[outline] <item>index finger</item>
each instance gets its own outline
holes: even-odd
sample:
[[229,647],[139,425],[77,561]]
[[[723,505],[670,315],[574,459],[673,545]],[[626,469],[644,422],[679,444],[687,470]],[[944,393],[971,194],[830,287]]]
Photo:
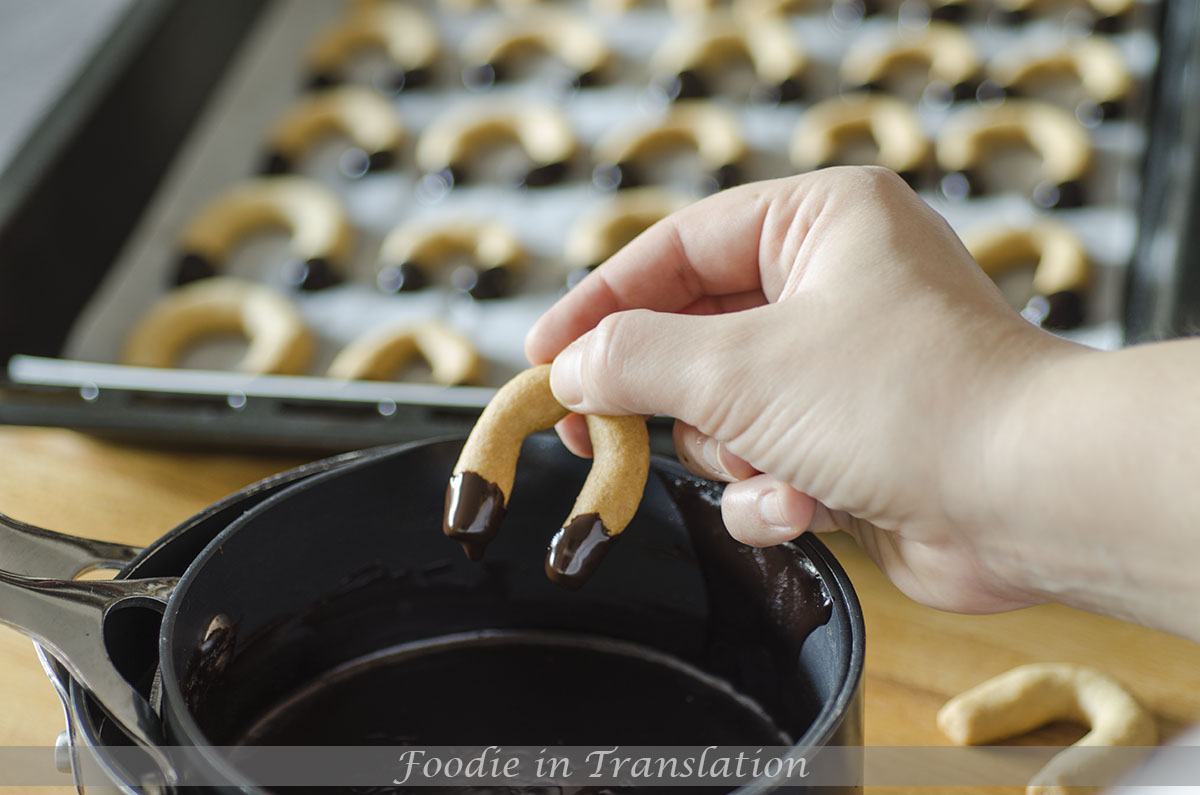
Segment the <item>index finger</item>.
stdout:
[[637,308],[668,312],[729,310],[763,303],[759,258],[760,236],[770,205],[763,182],[727,190],[699,201],[657,222],[610,258],[551,307],[528,332],[525,344],[527,356],[532,363],[548,362],[573,340],[597,325],[607,314]]

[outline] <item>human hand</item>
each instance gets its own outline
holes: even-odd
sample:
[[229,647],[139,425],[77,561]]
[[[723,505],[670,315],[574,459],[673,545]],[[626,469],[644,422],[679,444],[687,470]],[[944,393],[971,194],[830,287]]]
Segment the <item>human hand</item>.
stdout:
[[[945,221],[889,170],[846,167],[734,188],[697,202],[650,228],[562,298],[529,332],[525,349],[532,363],[554,362],[551,383],[558,400],[576,412],[664,414],[677,418],[675,441],[681,462],[698,475],[729,481],[721,509],[732,536],[759,547],[789,540],[805,530],[846,529],[902,590],[928,605],[964,612],[999,611],[1044,600],[1034,590],[1000,573],[1005,540],[988,539],[990,517],[1000,510],[990,489],[989,433],[1037,371],[1086,350],[1045,333],[1021,319],[977,266]],[[590,451],[579,415],[572,415],[558,428],[568,446],[582,455]]]

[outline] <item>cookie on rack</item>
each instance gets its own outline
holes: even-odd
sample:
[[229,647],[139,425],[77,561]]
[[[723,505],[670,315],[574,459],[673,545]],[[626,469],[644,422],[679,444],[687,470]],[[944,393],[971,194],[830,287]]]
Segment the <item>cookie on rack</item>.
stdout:
[[886,95],[860,93],[829,98],[812,106],[802,117],[794,132],[789,152],[791,162],[800,170],[811,170],[841,163],[865,134],[874,142],[874,164],[890,168],[911,184],[917,181],[929,158],[930,144],[920,119],[910,104]]
[[742,164],[748,149],[737,115],[719,104],[698,100],[690,100],[671,105],[661,117],[617,128],[598,141],[593,150],[595,165],[593,180],[597,186],[606,189],[628,188],[648,183],[649,176],[643,165],[672,150],[690,150],[695,152],[704,171],[703,180],[696,186],[699,193],[709,193],[739,183]]
[[483,223],[466,220],[451,220],[438,223],[421,221],[404,224],[391,231],[384,240],[380,250],[381,269],[377,279],[378,286],[386,292],[406,292],[421,289],[435,282],[436,272],[449,264],[458,263],[450,276],[450,282],[458,289],[480,300],[499,298],[510,294],[515,283],[526,267],[526,254],[516,236],[506,225],[496,222]]
[[233,277],[214,277],[187,284],[168,292],[152,305],[127,334],[121,360],[126,365],[165,368],[177,367],[188,349],[202,341],[234,335],[245,337],[249,346],[233,369],[255,374],[298,374],[304,372],[312,356],[313,340],[297,309],[287,297],[265,286]]
[[441,180],[448,188],[467,181],[470,161],[500,141],[518,144],[532,163],[518,181],[521,186],[535,188],[556,184],[565,178],[577,149],[577,139],[566,116],[555,107],[543,104],[522,105],[498,101],[453,106],[436,118],[419,137],[415,153],[416,163],[426,175]]
[[267,135],[268,153],[263,169],[268,175],[292,172],[308,151],[322,140],[338,136],[346,138],[353,146],[343,157],[344,173],[355,176],[392,167],[398,159],[399,148],[405,138],[405,130],[392,103],[373,90],[347,84],[305,95],[279,116]]
[[182,254],[175,275],[175,282],[180,284],[220,274],[233,250],[252,234],[268,229],[283,229],[289,233],[293,258],[285,268],[284,281],[305,290],[325,289],[342,281],[352,252],[354,232],[340,200],[330,189],[307,177],[292,175],[277,175],[250,179],[236,184],[211,200],[190,219],[181,231],[178,244]]

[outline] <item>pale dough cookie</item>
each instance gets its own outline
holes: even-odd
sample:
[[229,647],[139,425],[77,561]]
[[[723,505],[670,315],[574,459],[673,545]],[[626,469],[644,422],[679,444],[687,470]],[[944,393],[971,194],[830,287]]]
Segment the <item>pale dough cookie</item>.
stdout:
[[587,19],[555,9],[550,9],[497,20],[491,24],[478,27],[462,44],[462,56],[467,66],[464,70],[464,81],[473,88],[485,88],[496,82],[506,79],[511,61],[532,51],[553,55],[574,72],[573,83],[576,87],[592,86],[601,81],[612,57],[609,48],[601,35]]
[[404,129],[391,102],[372,90],[355,86],[340,86],[304,96],[276,120],[268,133],[269,154],[264,172],[274,174],[290,172],[311,146],[322,139],[337,135],[345,136],[357,148],[362,161],[361,168],[351,170],[364,172],[388,168],[396,161],[398,149],[404,138]]
[[927,67],[930,87],[942,86],[949,99],[966,99],[974,95],[975,84],[982,68],[982,61],[973,38],[959,26],[940,22],[933,22],[917,31],[902,30],[881,43],[877,37],[861,37],[852,44],[842,59],[840,73],[843,83],[853,88],[878,89],[886,86],[890,75],[907,63],[918,63]]
[[288,282],[307,290],[321,289],[340,282],[353,247],[353,229],[336,194],[315,180],[299,176],[282,175],[251,179],[237,184],[205,205],[183,228],[179,241],[182,257],[175,279],[180,284],[218,274],[232,251],[246,236],[267,228],[281,228],[291,234],[291,246],[295,259],[285,274]]
[[790,149],[791,163],[801,170],[811,170],[832,165],[857,138],[867,133],[874,141],[878,151],[875,164],[886,166],[912,182],[927,160],[930,146],[922,125],[911,105],[890,97],[871,94],[854,94],[825,100],[813,106],[803,115],[794,133]]
[[[544,365],[522,372],[500,389],[485,409],[464,445],[447,489],[444,534],[459,541],[472,559],[481,558],[486,544],[494,538],[503,519],[512,490],[521,443],[531,433],[551,427],[569,413],[554,398],[549,385],[550,365]],[[586,420],[594,451],[593,465],[566,522],[553,538],[546,556],[546,574],[555,581],[572,587],[583,583],[632,519],[639,505],[649,469],[649,445],[645,419],[638,416],[609,417],[589,415]]]
[[1091,140],[1088,131],[1069,113],[1049,103],[1026,100],[1009,100],[998,106],[969,108],[954,115],[943,126],[936,145],[938,163],[944,172],[959,176],[973,193],[977,187],[972,182],[972,172],[994,147],[1016,143],[1024,144],[1041,156],[1041,182],[1035,190],[1034,199],[1039,205],[1062,207],[1075,206],[1083,202],[1082,181],[1087,174],[1092,158]]
[[381,381],[390,379],[416,356],[420,355],[430,366],[432,381],[445,385],[458,385],[476,382],[481,375],[483,360],[467,338],[442,322],[432,321],[414,325],[407,324],[384,327],[368,333],[353,341],[339,352],[330,365],[326,375],[332,378],[351,380],[360,379]]
[[187,347],[207,338],[237,334],[247,338],[249,347],[235,369],[243,372],[259,374],[298,374],[304,371],[312,355],[313,341],[297,310],[287,298],[263,286],[230,277],[216,277],[198,281],[175,289],[156,302],[127,335],[122,356],[123,364],[165,368],[174,367]]
[[687,101],[673,104],[659,121],[615,130],[597,143],[593,153],[597,164],[593,176],[595,184],[606,189],[634,187],[645,181],[638,171],[638,161],[659,155],[665,150],[688,148],[695,150],[711,184],[709,192],[736,184],[739,180],[739,164],[746,155],[747,149],[738,119],[731,111],[717,104],[701,101]]
[[[1119,115],[1122,103],[1132,89],[1133,80],[1123,54],[1112,42],[1100,37],[1089,37],[1081,40],[1071,42],[1051,51],[1031,51],[1027,48],[1011,48],[1002,51],[992,58],[988,66],[989,80],[1009,95],[1036,93],[1038,82],[1046,78],[1054,78],[1065,73],[1074,75],[1098,118],[1110,118]],[[1091,112],[1086,108],[1080,108],[1082,116]]]
[[390,81],[390,88],[397,91],[421,86],[429,82],[440,51],[440,41],[436,26],[424,11],[409,3],[391,2],[365,2],[357,4],[349,14],[319,35],[311,44],[308,53],[309,83],[314,87],[326,87],[347,81],[347,68],[355,57],[369,50],[382,51],[394,65],[395,70]]
[[997,676],[953,698],[942,707],[937,716],[937,727],[953,742],[960,745],[979,745],[1014,737],[1056,720],[1066,720],[1090,726],[1090,731],[1074,745],[1055,756],[1032,780],[1026,795],[1076,795],[1098,791],[1098,788],[1066,786],[1073,781],[1077,781],[1102,762],[1102,755],[1083,749],[1110,746],[1154,746],[1157,741],[1157,727],[1153,718],[1121,684],[1106,674],[1084,666],[1065,663],[1038,663],[1020,666]]
[[431,282],[433,273],[453,259],[468,256],[474,264],[457,269],[452,276],[452,284],[478,299],[498,298],[510,293],[513,282],[525,268],[526,255],[514,233],[505,224],[456,221],[432,225],[426,222],[415,222],[397,227],[385,238],[380,251],[380,259],[384,266],[379,273],[378,284],[385,291],[409,291],[423,288]]
[[427,174],[440,175],[450,185],[461,183],[465,178],[464,166],[482,149],[498,141],[513,141],[521,146],[533,164],[521,182],[528,187],[541,187],[556,183],[565,177],[569,163],[577,148],[576,138],[567,119],[561,111],[549,106],[512,107],[512,102],[502,103],[497,102],[453,107],[434,120],[419,137],[415,154],[417,165]]
[[1032,262],[1036,264],[1032,285],[1035,294],[1022,313],[1031,320],[1048,329],[1067,329],[1077,327],[1085,320],[1083,296],[1089,285],[1091,273],[1088,257],[1082,241],[1070,228],[1060,223],[1045,220],[1024,228],[994,226],[971,231],[963,236],[963,243],[984,271],[994,280],[1011,268]]
[[801,94],[800,79],[809,62],[784,18],[767,16],[738,17],[727,13],[712,13],[681,24],[659,47],[651,61],[651,69],[666,94],[673,100],[706,97],[713,93],[712,82],[735,60],[747,60],[753,65],[758,82],[751,98],[778,102],[798,99]]
[[[1080,0],[1079,4],[1088,6],[1098,15],[1097,26],[1110,29],[1117,27],[1121,19],[1127,16],[1133,8],[1135,0]],[[1022,22],[1035,13],[1046,10],[1055,10],[1062,6],[1056,6],[1054,0],[994,0],[996,6],[1013,22]]]
[[690,203],[690,199],[686,195],[654,187],[647,187],[624,191],[582,215],[569,232],[565,250],[565,259],[572,269],[568,278],[568,286],[573,286],[591,270],[609,258],[643,231],[658,221]]

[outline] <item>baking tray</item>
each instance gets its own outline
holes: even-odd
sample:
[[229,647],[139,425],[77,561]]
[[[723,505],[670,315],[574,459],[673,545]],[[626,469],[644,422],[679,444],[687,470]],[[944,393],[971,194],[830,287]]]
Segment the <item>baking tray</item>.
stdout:
[[[230,74],[245,68],[246,47],[286,1],[144,0],[137,2],[84,79],[19,159],[22,174],[5,176],[0,203],[0,359],[8,362],[8,375],[0,387],[0,422],[73,427],[146,440],[226,446],[340,450],[467,430],[493,391],[486,388],[336,381],[317,377],[248,376],[183,370],[161,371],[86,361],[66,354],[80,348],[80,320],[112,271],[138,256],[139,238],[154,239],[146,208],[179,177],[178,161],[215,99],[229,93]],[[1140,169],[1145,185],[1122,244],[1132,254],[1129,268],[1118,260],[1102,271],[1106,321],[1082,335],[1083,341],[1103,347],[1179,332],[1186,323],[1190,247],[1180,238],[1194,209],[1195,170],[1190,153],[1197,136],[1195,114],[1182,99],[1194,95],[1196,70],[1181,67],[1197,60],[1197,7],[1191,2],[1144,3],[1141,13],[1170,20],[1159,41],[1158,73],[1142,81],[1153,96],[1151,143]],[[962,207],[933,195],[926,197],[960,229],[970,224]],[[1025,211],[998,199],[987,211],[1017,218]],[[530,317],[546,302],[545,294],[524,311]],[[515,368],[512,353],[496,377]],[[1100,221],[1093,228],[1121,226]],[[1113,248],[1101,239],[1096,249]]]

